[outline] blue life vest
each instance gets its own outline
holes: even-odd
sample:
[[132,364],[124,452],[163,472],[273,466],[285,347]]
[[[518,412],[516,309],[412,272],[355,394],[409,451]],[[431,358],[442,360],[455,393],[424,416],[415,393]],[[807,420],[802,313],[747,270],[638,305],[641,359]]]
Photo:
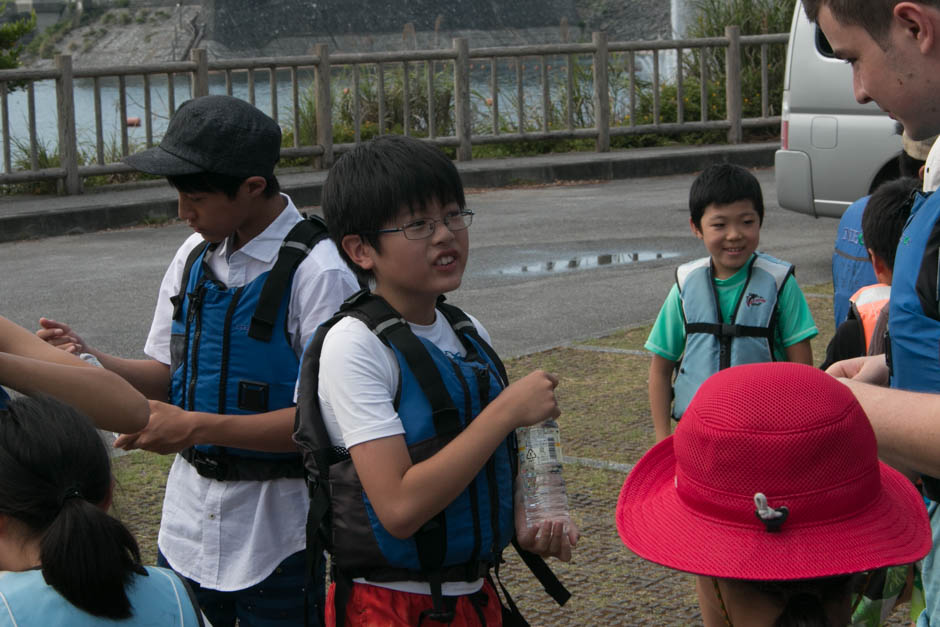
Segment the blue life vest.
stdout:
[[839,224],[832,257],[832,273],[834,289],[833,305],[836,328],[847,318],[850,298],[862,287],[877,283],[862,235],[862,216],[870,197],[866,196],[851,204],[844,212]]
[[125,588],[131,604],[133,613],[130,618],[118,621],[91,615],[73,605],[44,580],[41,569],[6,573],[0,576],[0,625],[50,625],[74,627],[101,627],[128,624],[137,627],[198,627],[204,624],[198,605],[178,575],[167,569],[147,566],[147,576],[134,574]]
[[[225,414],[247,414],[268,412],[293,406],[294,390],[299,363],[287,333],[287,315],[293,277],[297,266],[320,240],[326,237],[326,226],[319,220],[307,219],[298,223],[286,237],[273,268],[240,287],[229,287],[214,277],[205,258],[216,247],[208,243],[196,247],[188,258],[183,274],[180,294],[175,298],[172,328],[170,402],[186,410]],[[204,476],[222,480],[262,480],[283,477],[303,478],[300,453],[273,453],[210,445],[197,445],[180,453]]]
[[0,410],[6,409],[7,403],[10,399],[9,395],[3,387],[0,387]]
[[940,194],[925,195],[918,193],[898,245],[895,261],[889,308],[889,348],[888,358],[891,371],[891,386],[900,389],[936,393],[940,392],[940,312],[938,308],[938,248],[940,244]]
[[747,280],[730,321],[721,320],[721,312],[709,256],[677,267],[676,280],[685,320],[686,343],[674,385],[673,418],[680,419],[697,390],[706,379],[720,370],[742,364],[773,361],[773,336],[778,296],[785,282],[794,270],[792,265],[765,254],[755,252],[749,263]]
[[[339,625],[353,578],[363,577],[372,581],[426,581],[430,584],[435,611],[444,611],[441,602],[441,583],[448,581],[475,581],[499,562],[502,550],[514,537],[513,492],[516,458],[515,433],[510,434],[473,480],[455,500],[408,539],[395,539],[382,525],[360,483],[348,451],[332,445],[320,413],[318,394],[319,358],[326,332],[342,317],[352,316],[363,321],[395,354],[400,372],[400,385],[395,403],[405,431],[404,439],[415,464],[434,455],[456,437],[507,385],[505,370],[492,348],[479,336],[473,323],[462,311],[440,300],[437,311],[448,320],[468,353],[463,357],[446,354],[430,342],[416,336],[403,318],[385,300],[364,290],[349,298],[336,316],[322,325],[307,346],[302,360],[294,438],[303,452],[308,475],[311,501],[307,532],[307,553],[320,560],[324,549],[330,551],[337,588],[335,596]],[[539,562],[551,593],[561,604],[570,596],[539,558],[528,553],[523,557],[535,573]]]

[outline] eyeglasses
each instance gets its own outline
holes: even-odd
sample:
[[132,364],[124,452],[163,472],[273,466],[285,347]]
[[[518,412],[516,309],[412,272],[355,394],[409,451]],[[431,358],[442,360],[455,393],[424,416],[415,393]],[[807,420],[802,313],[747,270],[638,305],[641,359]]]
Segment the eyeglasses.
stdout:
[[373,232],[378,234],[402,232],[406,239],[413,240],[425,239],[432,236],[438,224],[442,223],[452,232],[464,230],[471,225],[474,212],[467,210],[461,210],[455,212],[451,212],[439,219],[421,219],[403,225],[397,228],[381,229]]

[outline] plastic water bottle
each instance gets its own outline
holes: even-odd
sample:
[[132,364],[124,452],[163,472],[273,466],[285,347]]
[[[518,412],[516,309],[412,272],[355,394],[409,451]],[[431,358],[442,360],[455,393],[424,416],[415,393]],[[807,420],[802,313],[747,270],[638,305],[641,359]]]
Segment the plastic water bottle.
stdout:
[[567,495],[562,470],[562,458],[559,426],[553,418],[536,425],[517,429],[519,468],[519,480],[522,491],[527,526],[532,527],[546,521],[559,521],[567,523],[569,516]]

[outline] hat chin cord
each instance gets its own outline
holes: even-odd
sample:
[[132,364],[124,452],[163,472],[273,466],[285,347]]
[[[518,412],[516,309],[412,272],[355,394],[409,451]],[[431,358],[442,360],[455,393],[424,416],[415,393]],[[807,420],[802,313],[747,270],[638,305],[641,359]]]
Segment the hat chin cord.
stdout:
[[773,508],[769,506],[767,498],[763,493],[759,492],[754,494],[755,514],[759,520],[764,523],[768,532],[778,532],[788,516],[789,512],[788,507],[784,505],[777,508]]

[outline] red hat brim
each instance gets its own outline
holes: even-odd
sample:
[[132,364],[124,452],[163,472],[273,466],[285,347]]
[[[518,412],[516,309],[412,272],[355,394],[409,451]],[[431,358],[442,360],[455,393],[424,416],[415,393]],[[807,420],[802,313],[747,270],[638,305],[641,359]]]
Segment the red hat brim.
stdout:
[[649,450],[636,465],[625,481],[617,504],[616,523],[622,541],[640,557],[674,569],[700,575],[747,580],[785,580],[818,578],[865,571],[881,567],[912,563],[924,557],[931,549],[931,535],[924,502],[914,485],[900,473],[880,462],[882,490],[867,508],[844,517],[810,525],[784,525],[778,532],[771,533],[755,518],[755,525],[733,524],[704,516],[681,501],[675,486],[675,460],[673,440],[671,436]]

